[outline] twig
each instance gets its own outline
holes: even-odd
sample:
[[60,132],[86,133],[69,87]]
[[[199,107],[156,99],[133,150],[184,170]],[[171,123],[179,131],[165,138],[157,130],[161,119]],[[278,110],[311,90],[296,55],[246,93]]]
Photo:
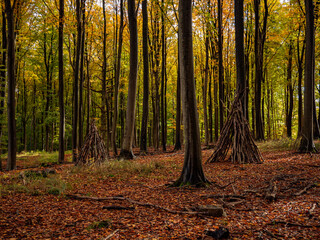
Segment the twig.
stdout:
[[278,239],[282,239],[279,237],[284,237],[282,235],[278,237],[279,236],[277,236],[271,232],[265,229],[263,231],[267,234],[274,238]]
[[317,186],[315,183],[312,183],[310,184],[300,191],[294,194],[295,196],[299,196],[307,192],[308,190]]
[[203,213],[198,212],[180,211],[172,210],[167,208],[152,204],[148,203],[139,202],[123,196],[118,196],[104,197],[98,198],[100,197],[94,197],[84,196],[73,194],[72,194],[65,195],[71,199],[82,200],[90,200],[101,201],[116,200],[120,200],[130,202],[130,203],[142,206],[159,209],[173,214],[186,214],[195,215],[200,214],[198,215],[203,215]]
[[233,194],[229,195],[225,195],[216,194],[212,195],[203,195],[200,197],[205,198],[234,198],[245,199],[246,197],[242,195],[231,195]]
[[268,223],[268,225],[283,224],[285,224],[287,226],[294,226],[298,227],[311,228],[316,227],[314,228],[319,228],[320,226],[320,225],[306,225],[295,223],[283,221],[273,221],[270,223]]
[[118,228],[117,230],[116,230],[105,238],[101,239],[103,240],[107,240],[112,238],[119,230]]

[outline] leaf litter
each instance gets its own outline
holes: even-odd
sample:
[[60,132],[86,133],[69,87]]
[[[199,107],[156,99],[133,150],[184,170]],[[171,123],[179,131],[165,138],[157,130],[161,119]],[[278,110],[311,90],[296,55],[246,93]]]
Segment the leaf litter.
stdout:
[[[231,239],[319,239],[320,223],[320,155],[297,154],[292,151],[270,151],[262,153],[265,160],[264,164],[232,164],[227,162],[204,164],[205,173],[212,184],[206,188],[194,188],[190,187],[176,188],[168,187],[168,183],[172,182],[178,178],[183,164],[183,152],[173,153],[169,152],[165,153],[155,152],[145,156],[141,156],[130,162],[119,162],[113,158],[106,166],[85,168],[75,167],[70,163],[62,165],[49,165],[58,172],[53,177],[71,186],[58,192],[60,194],[51,194],[43,187],[33,186],[32,190],[28,189],[36,180],[28,180],[26,184],[18,175],[25,170],[21,167],[14,171],[0,173],[1,186],[0,209],[0,239],[213,239],[205,234],[224,228],[228,229]],[[180,214],[176,212],[187,212],[198,206],[223,205],[226,214],[220,218],[198,214]],[[28,169],[43,170],[44,167],[32,167],[32,156],[29,160],[24,159],[22,163],[28,162]],[[212,150],[203,150],[204,161],[212,154]],[[69,195],[87,196],[87,199],[72,199]],[[114,200],[94,200],[94,198],[109,198],[114,197]],[[149,204],[149,206],[136,204],[136,202]],[[127,198],[133,201],[118,200],[122,198]]]

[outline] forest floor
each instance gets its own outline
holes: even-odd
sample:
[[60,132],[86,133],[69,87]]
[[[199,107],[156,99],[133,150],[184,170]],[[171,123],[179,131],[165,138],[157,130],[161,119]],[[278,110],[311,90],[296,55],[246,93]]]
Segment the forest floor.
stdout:
[[[105,164],[99,167],[80,168],[68,163],[61,165],[54,164],[57,155],[38,153],[21,154],[18,158],[18,170],[0,173],[0,239],[213,239],[205,235],[207,230],[214,231],[222,226],[229,230],[231,239],[320,239],[320,154],[298,154],[293,151],[279,149],[268,151],[262,148],[264,164],[248,164],[244,165],[225,163],[204,164],[212,153],[213,149],[203,150],[204,172],[212,184],[206,188],[194,188],[190,187],[174,188],[167,185],[179,177],[183,162],[183,151],[173,152],[153,152],[145,156],[138,156],[134,161],[119,161],[111,159]],[[201,214],[191,214],[185,213],[200,205],[216,205],[223,204],[226,215],[221,217],[214,217]],[[93,197],[115,197],[121,200],[108,199],[99,201]],[[93,199],[73,199],[75,194]],[[44,174],[37,174],[46,169],[51,170]],[[71,157],[67,155],[69,162]]]

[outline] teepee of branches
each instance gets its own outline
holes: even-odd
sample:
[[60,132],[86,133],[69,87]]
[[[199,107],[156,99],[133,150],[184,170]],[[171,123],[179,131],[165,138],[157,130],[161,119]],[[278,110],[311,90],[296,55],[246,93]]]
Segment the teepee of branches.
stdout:
[[85,141],[80,151],[79,152],[76,163],[78,165],[90,164],[94,162],[95,163],[101,163],[107,159],[108,158],[108,154],[103,140],[99,135],[98,130],[95,124],[94,120],[92,120],[90,125],[88,133],[85,139]]
[[250,131],[248,122],[244,116],[241,102],[239,94],[234,100],[229,115],[225,124],[222,131],[214,152],[207,161],[207,163],[217,162],[224,161],[228,154],[229,149],[232,148],[231,154],[228,160],[234,163],[262,163],[263,159],[255,143]]

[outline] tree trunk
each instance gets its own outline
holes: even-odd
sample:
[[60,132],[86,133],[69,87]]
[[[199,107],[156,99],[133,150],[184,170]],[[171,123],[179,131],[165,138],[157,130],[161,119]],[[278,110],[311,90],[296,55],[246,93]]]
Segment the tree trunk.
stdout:
[[59,135],[59,156],[58,160],[60,164],[64,162],[64,156],[65,128],[65,121],[64,100],[64,73],[63,52],[63,46],[64,24],[64,0],[60,0],[59,3],[59,45],[58,49],[59,53],[59,106],[60,114]]
[[[0,126],[0,154],[2,154],[3,126],[5,101],[6,83],[6,64],[7,52],[3,50],[2,54],[0,70],[0,119],[1,117]],[[6,27],[7,27],[5,10],[3,4],[2,7],[2,49],[5,50],[7,49],[7,32]],[[0,171],[2,171],[2,161],[0,157]]]
[[185,152],[183,169],[180,178],[173,184],[177,186],[186,185],[194,185],[201,186],[208,182],[204,175],[202,167],[200,134],[195,89],[193,58],[192,27],[192,0],[179,0],[179,50],[181,82],[182,102],[185,139]]
[[[178,54],[178,63],[177,76],[177,80],[176,105],[176,130],[175,141],[175,145],[174,150],[181,150],[182,146],[181,145],[181,86],[180,69],[180,65],[179,60],[180,62],[179,52]],[[179,40],[178,42],[178,49],[179,47]]]
[[78,125],[79,119],[78,121],[79,111],[79,81],[80,59],[81,51],[82,27],[82,23],[81,4],[80,0],[76,0],[76,7],[77,29],[77,37],[75,58],[74,69],[74,74],[73,95],[73,112],[72,133],[72,142],[73,158],[73,162],[76,162],[76,160],[78,152]]
[[203,84],[203,95],[202,93],[203,101],[203,111],[205,134],[205,145],[208,146],[209,142],[208,120],[207,107],[207,96],[208,86],[209,68],[209,38],[208,34],[209,34],[208,24],[209,26],[208,22],[206,27],[205,42],[205,54],[206,52],[205,61],[205,74]]
[[314,67],[315,47],[314,24],[314,8],[312,0],[305,0],[306,14],[306,43],[305,68],[304,91],[304,110],[302,130],[302,138],[300,143],[299,152],[311,152],[315,151],[315,147],[313,139],[313,109],[314,100],[313,102],[314,88]]
[[265,10],[264,16],[262,30],[260,30],[260,0],[254,0],[255,24],[255,66],[256,64],[255,73],[255,107],[256,115],[255,113],[256,121],[256,140],[264,140],[264,136],[263,121],[261,101],[262,96],[261,89],[261,85],[263,81],[263,61],[264,45],[266,37],[267,23],[268,11],[267,0],[264,0],[264,12]]
[[162,30],[161,31],[162,51],[162,62],[161,81],[161,135],[162,145],[163,151],[166,151],[166,127],[165,108],[165,87],[166,67],[166,39],[165,34],[164,7],[164,0],[162,0],[161,5],[162,9],[161,16],[161,26]]
[[236,58],[237,80],[237,93],[241,95],[240,99],[243,110],[244,116],[246,115],[244,111],[244,105],[245,107],[244,101],[244,97],[246,89],[245,73],[244,60],[244,30],[243,9],[243,0],[235,0],[235,33],[236,43],[235,41],[236,49]]
[[123,20],[124,16],[123,11],[123,0],[120,0],[120,23],[119,40],[117,57],[117,61],[115,71],[115,80],[114,101],[114,106],[113,117],[112,134],[111,138],[113,151],[116,157],[117,153],[118,154],[117,150],[117,146],[116,142],[117,132],[116,133],[117,127],[118,112],[119,106],[119,96],[118,98],[119,92],[120,80],[121,60],[122,49],[123,37],[123,33],[124,27]]
[[147,150],[147,129],[148,125],[149,97],[149,72],[148,41],[148,17],[147,4],[147,0],[143,0],[142,3],[143,25],[143,64],[144,68],[143,73],[143,113],[141,127],[140,152],[146,152]]
[[224,76],[223,57],[223,27],[222,16],[223,4],[223,0],[218,0],[218,41],[219,61],[219,101],[220,121],[220,132],[222,131],[224,123]]
[[303,105],[302,96],[302,86],[303,70],[303,66],[305,47],[305,41],[303,41],[303,47],[302,45],[301,55],[300,52],[300,36],[301,30],[299,26],[299,28],[297,42],[297,50],[298,68],[298,136],[301,136],[302,124]]
[[130,68],[129,79],[128,94],[127,107],[125,129],[124,136],[123,140],[122,147],[120,154],[120,158],[127,159],[133,159],[134,157],[132,150],[133,137],[134,133],[135,119],[136,94],[137,86],[138,59],[138,38],[137,23],[137,19],[135,5],[135,0],[128,0],[128,17],[129,21],[130,43]]
[[84,57],[85,37],[85,0],[81,0],[81,12],[82,22],[81,37],[81,41],[80,60],[80,64],[79,75],[80,73],[79,80],[79,115],[78,119],[79,123],[78,136],[78,145],[79,149],[81,149],[83,141],[83,94],[84,74]]
[[288,95],[286,121],[287,133],[287,137],[290,138],[292,137],[292,123],[293,105],[293,92],[292,73],[292,64],[293,46],[291,40],[290,42],[289,49],[289,53],[287,71],[287,93]]
[[[7,166],[7,170],[12,170],[16,168],[16,131],[15,108],[15,92],[16,82],[15,69],[16,65],[15,56],[15,32],[14,13],[15,5],[12,6],[10,0],[5,0],[5,8],[7,19],[7,62],[7,70],[8,92],[7,109],[8,113],[7,118],[8,116],[8,153]],[[14,3],[17,4],[16,0]]]

